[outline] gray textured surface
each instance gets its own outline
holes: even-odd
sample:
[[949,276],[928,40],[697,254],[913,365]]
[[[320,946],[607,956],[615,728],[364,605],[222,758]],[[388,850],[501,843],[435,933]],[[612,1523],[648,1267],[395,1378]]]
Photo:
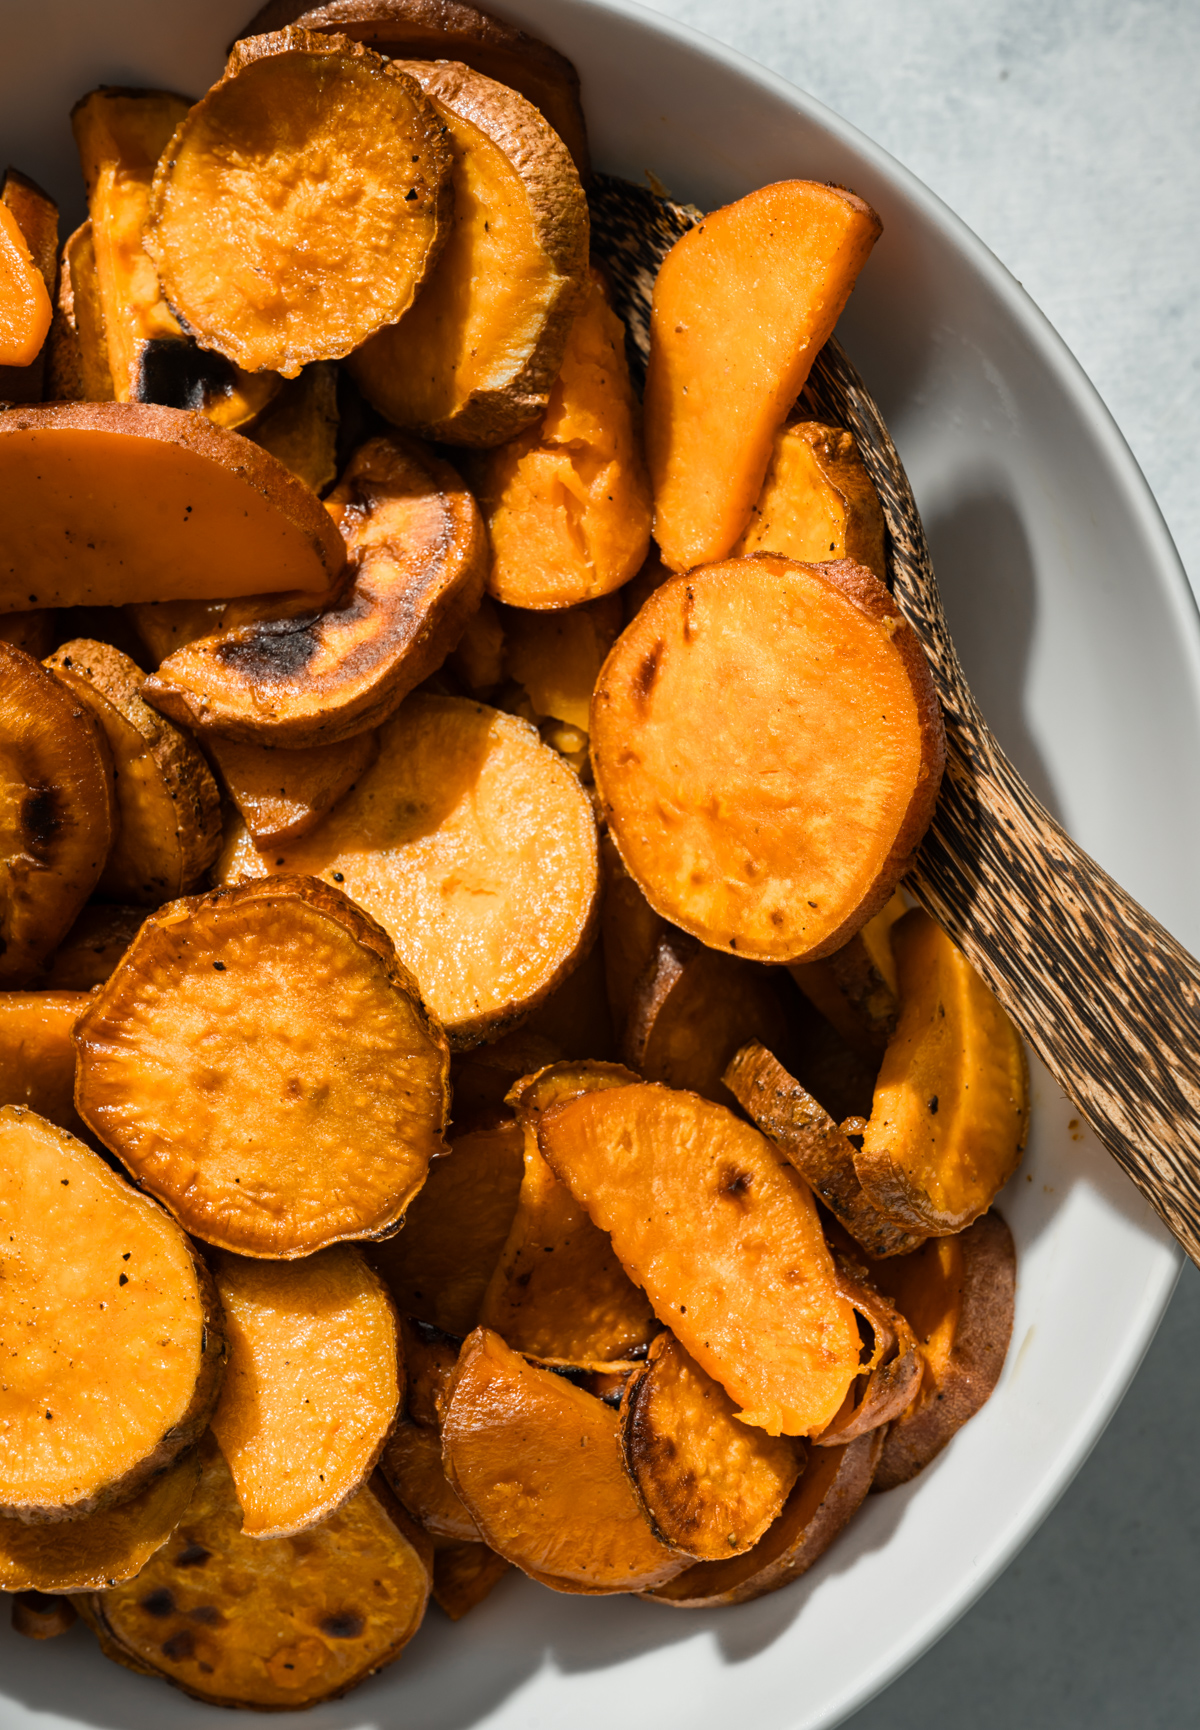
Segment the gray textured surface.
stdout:
[[[916,173],[969,223],[1039,303],[1096,383],[1145,472],[1200,593],[1200,302],[1195,286],[1200,212],[1200,107],[1194,91],[1200,56],[1200,6],[1189,0],[894,0],[657,0],[655,8],[703,29],[799,84],[866,132]],[[1000,1580],[930,1653],[849,1722],[853,1730],[902,1730],[953,1725],[979,1730],[1182,1730],[1200,1719],[1200,1504],[1191,1470],[1200,1394],[1194,1367],[1200,1330],[1200,1275],[1189,1265],[1152,1349],[1114,1421],[1058,1508]]]

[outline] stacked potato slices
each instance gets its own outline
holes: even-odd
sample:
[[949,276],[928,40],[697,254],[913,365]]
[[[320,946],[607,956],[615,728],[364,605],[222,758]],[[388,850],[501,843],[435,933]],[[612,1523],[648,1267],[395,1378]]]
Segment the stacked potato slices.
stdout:
[[332,1699],[399,1654],[433,1600],[458,1620],[516,1569],[551,1590],[701,1608],[757,1598],[812,1567],[867,1496],[915,1477],[987,1398],[1001,1373],[1013,1314],[1013,1242],[991,1203],[1021,1157],[1028,1091],[1018,1035],[953,943],[899,888],[936,804],[945,743],[929,667],[890,592],[882,510],[849,431],[814,420],[799,395],[881,227],[855,194],[802,180],[767,187],[693,225],[657,273],[643,402],[614,258],[590,258],[587,145],[574,70],[551,48],[458,1],[346,0],[311,10],[270,0],[207,95],[102,88],[73,110],[89,218],[59,249],[53,202],[10,171],[0,200],[0,762],[0,1581],[21,1632],[48,1639],[82,1615],[108,1657],[215,1704],[281,1711]]

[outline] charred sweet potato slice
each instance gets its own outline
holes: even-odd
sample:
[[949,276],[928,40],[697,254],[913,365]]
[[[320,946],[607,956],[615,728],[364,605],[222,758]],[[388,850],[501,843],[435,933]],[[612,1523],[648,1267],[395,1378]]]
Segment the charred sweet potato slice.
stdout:
[[543,413],[560,369],[587,267],[589,225],[585,194],[567,148],[534,106],[519,93],[459,63],[400,62],[404,76],[416,80],[448,130],[453,153],[454,223],[445,246],[412,310],[363,345],[348,364],[366,398],[392,422],[438,440],[476,446],[501,444]]
[[[41,281],[48,305],[54,301],[58,266],[58,212],[56,204],[35,182],[11,167],[5,171],[0,189],[0,201],[16,228]],[[43,397],[49,334],[45,336],[30,361],[0,366],[0,400],[11,402],[36,402]],[[18,251],[6,220],[4,240],[0,247],[5,263],[0,265],[0,282],[7,282],[7,269],[14,266]],[[26,281],[22,259],[17,297],[23,306],[27,299],[31,309],[38,307],[37,285]],[[40,309],[26,332],[28,342],[35,334],[45,309]]]
[[46,285],[14,212],[6,201],[0,197],[0,368],[28,368],[40,353],[51,324],[52,306]]
[[355,1247],[339,1245],[292,1263],[254,1261],[225,1254],[217,1256],[213,1273],[226,1319],[229,1354],[225,1382],[210,1424],[232,1473],[247,1536],[283,1537],[319,1524],[367,1482],[394,1422],[401,1394],[401,1368],[396,1317],[384,1286]]
[[344,535],[351,567],[346,588],[316,612],[295,612],[293,605],[229,604],[217,632],[175,650],[147,683],[147,694],[156,707],[185,725],[241,741],[296,749],[334,743],[386,721],[409,692],[440,665],[455,644],[482,592],[486,554],[486,536],[476,504],[451,466],[396,435],[373,439],[359,450],[327,504]]
[[82,990],[39,990],[24,992],[0,992],[0,1105],[21,1105],[75,1136],[84,1129],[74,1108],[75,1053],[72,1030],[89,1003],[88,994]]
[[381,1237],[397,1227],[441,1144],[448,1103],[446,1042],[383,931],[336,889],[308,878],[254,883],[170,904],[147,919],[129,951],[77,1027],[77,1106],[83,1118],[145,1188],[164,1202],[192,1234],[235,1253],[288,1261],[346,1239]]
[[133,1578],[170,1537],[192,1501],[200,1476],[200,1456],[194,1448],[128,1500],[69,1521],[33,1524],[18,1519],[0,1518],[0,1590],[12,1592],[31,1590],[50,1593],[97,1591]]
[[817,422],[799,421],[784,426],[776,435],[763,487],[745,528],[733,549],[735,553],[773,552],[803,562],[849,559],[870,569],[882,582],[887,580],[884,519],[878,496],[865,469],[852,433]]
[[915,908],[896,925],[893,938],[898,968],[901,1009],[899,1024],[885,1054],[861,1148],[854,1156],[855,1169],[868,1200],[890,1220],[911,1231],[942,1234],[959,1231],[986,1210],[1019,1163],[1028,1128],[1028,1073],[1021,1037],[978,973],[926,912]]
[[895,1028],[899,1012],[897,972],[891,946],[891,928],[907,909],[903,896],[898,890],[884,907],[846,945],[821,961],[794,963],[788,971],[810,1001],[849,1044],[878,1060]]
[[987,1213],[957,1236],[932,1239],[911,1255],[875,1265],[871,1277],[907,1318],[917,1336],[922,1356],[922,1379],[912,1404],[889,1426],[874,1486],[884,1491],[909,1481],[929,1464],[957,1431],[987,1402],[1001,1374],[1011,1336],[1015,1287],[1015,1253],[1010,1230],[998,1213]]
[[657,588],[608,656],[592,702],[591,751],[597,788],[622,860],[655,910],[708,945],[761,961],[815,960],[838,949],[889,899],[932,817],[944,760],[943,725],[931,674],[917,639],[887,591],[869,571],[848,561],[807,566],[765,554],[692,571]]
[[243,743],[209,734],[205,742],[226,790],[255,844],[265,850],[311,831],[373,762],[379,750],[378,735],[367,731],[331,745],[319,745],[298,750]]
[[21,650],[0,640],[0,989],[29,982],[46,955],[60,942],[99,881],[116,829],[111,755],[98,722],[71,690]]
[[621,1263],[696,1362],[719,1382],[741,1410],[742,1420],[776,1434],[803,1436],[819,1432],[835,1416],[858,1372],[860,1343],[853,1309],[842,1294],[810,1191],[765,1138],[720,1105],[652,1083],[577,1096],[544,1111],[537,1122],[542,1155],[611,1240]]
[[868,1494],[879,1461],[884,1432],[877,1429],[844,1446],[812,1449],[806,1465],[779,1517],[748,1553],[722,1561],[699,1562],[661,1587],[645,1594],[650,1600],[679,1608],[708,1608],[747,1602],[787,1585],[814,1564],[847,1525]]
[[319,500],[280,463],[242,438],[183,411],[142,403],[56,403],[0,412],[0,511],[5,522],[5,557],[0,563],[0,612],[38,605],[114,605],[132,601],[215,598],[280,590],[325,591],[344,566],[346,544]]
[[177,1225],[147,1197],[138,1194],[75,1138],[21,1107],[0,1106],[0,1351],[6,1364],[0,1418],[5,1444],[0,1461],[0,1514],[32,1522],[76,1518],[129,1499],[195,1442],[209,1419],[224,1363],[224,1338],[210,1278]]
[[491,1549],[546,1583],[609,1592],[633,1591],[660,1584],[686,1566],[686,1559],[656,1539],[623,1466],[617,1413],[555,1372],[530,1365],[491,1331],[480,1327],[465,1342],[452,1383],[443,1429],[445,1468]]
[[221,839],[220,796],[211,771],[195,743],[148,707],[140,695],[146,676],[128,656],[105,642],[72,638],[47,659],[46,665],[93,712],[105,735],[113,759],[118,830],[96,890],[116,902],[152,907],[192,889],[216,859]]
[[233,834],[217,868],[224,883],[279,871],[307,873],[333,881],[385,927],[453,1044],[462,1049],[519,1021],[568,975],[594,932],[599,888],[596,831],[590,804],[576,777],[526,722],[464,699],[414,693],[381,732],[380,757],[317,829],[270,856],[258,853],[243,829]]
[[855,1170],[855,1148],[844,1128],[838,1125],[814,1096],[760,1043],[752,1041],[738,1051],[724,1073],[725,1084],[754,1123],[792,1163],[848,1233],[872,1258],[908,1254],[920,1244],[922,1234],[910,1232],[881,1214],[867,1198]]
[[835,1417],[813,1440],[823,1445],[841,1445],[887,1424],[907,1409],[920,1383],[922,1372],[921,1352],[913,1331],[903,1314],[876,1287],[859,1261],[840,1254],[835,1256],[841,1292],[856,1311],[862,1343],[859,1374]]
[[568,608],[614,591],[636,574],[645,559],[650,537],[652,501],[640,436],[640,416],[626,361],[624,327],[609,304],[602,278],[594,269],[588,273],[584,299],[571,324],[561,367],[540,422],[480,459],[472,473],[489,531],[493,555],[488,581],[489,592],[500,601],[522,608]]
[[[85,993],[109,977],[144,921],[144,909],[105,903],[91,903],[85,906],[61,943],[43,965],[37,980],[40,995],[53,992]],[[72,1046],[71,1069],[73,1077],[74,1055]]]
[[873,210],[850,191],[829,185],[795,179],[768,185],[712,214],[681,238],[666,257],[655,281],[645,397],[646,449],[655,496],[655,537],[666,564],[676,571],[727,557],[747,525],[767,474],[777,432],[802,388],[816,355],[831,333],[882,226]]
[[81,1599],[80,1608],[98,1635],[104,1655],[135,1670],[161,1676],[195,1697],[213,1704],[268,1710],[300,1709],[343,1693],[396,1657],[421,1623],[429,1594],[432,1555],[428,1540],[413,1527],[378,1477],[316,1529],[293,1538],[253,1539],[241,1533],[241,1513],[230,1473],[217,1447],[209,1445],[199,1489],[179,1529],[133,1581]]
[[706,1561],[726,1559],[753,1547],[779,1515],[803,1465],[803,1446],[786,1437],[772,1437],[741,1422],[726,1392],[692,1360],[668,1330],[651,1343],[647,1363],[629,1377],[621,1409],[623,1447],[628,1468],[657,1533],[674,1548]]
[[448,1541],[435,1547],[433,1570],[433,1597],[452,1621],[457,1621],[486,1598],[511,1565],[482,1542],[460,1542]]
[[220,80],[180,123],[155,173],[145,244],[158,266],[166,298],[199,342],[252,373],[267,368],[291,378],[312,361],[341,358],[409,308],[443,241],[451,214],[450,157],[444,129],[413,79],[375,53],[349,40],[289,29],[238,43]]

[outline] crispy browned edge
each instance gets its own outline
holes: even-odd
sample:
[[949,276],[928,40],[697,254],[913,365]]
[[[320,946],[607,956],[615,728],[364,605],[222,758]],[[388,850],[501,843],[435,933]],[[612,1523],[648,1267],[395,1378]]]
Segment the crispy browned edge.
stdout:
[[649,962],[634,984],[621,1043],[621,1055],[630,1068],[640,1072],[658,1018],[685,969],[703,947],[695,937],[668,925],[659,935]]
[[991,1210],[957,1236],[963,1252],[963,1283],[959,1321],[943,1381],[929,1398],[919,1396],[913,1409],[895,1420],[888,1430],[873,1489],[884,1491],[905,1484],[933,1461],[954,1435],[987,1401],[1000,1378],[1011,1338],[1015,1300],[1016,1258],[1012,1234],[1002,1216]]
[[841,1445],[877,1429],[899,1416],[911,1401],[919,1385],[924,1362],[915,1336],[908,1322],[890,1300],[874,1288],[864,1267],[835,1252],[834,1259],[839,1290],[871,1332],[873,1340],[872,1359],[850,1389],[840,1410],[813,1442],[823,1446]]

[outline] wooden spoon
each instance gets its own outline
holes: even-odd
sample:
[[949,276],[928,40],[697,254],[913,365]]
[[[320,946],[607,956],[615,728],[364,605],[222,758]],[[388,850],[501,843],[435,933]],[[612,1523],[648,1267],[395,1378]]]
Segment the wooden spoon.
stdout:
[[[946,720],[947,764],[935,816],[906,884],[981,972],[1057,1081],[1194,1260],[1200,1265],[1200,964],[1078,846],[1040,804],[999,748],[967,685],[948,628],[918,511],[902,464],[872,397],[835,339],[820,352],[804,393],[814,417],[850,429],[881,499],[888,528],[891,587],[930,660]],[[597,174],[590,189],[594,249],[608,272],[618,310],[626,320],[634,364],[645,367],[653,283],[661,258],[702,215],[627,182]]]

